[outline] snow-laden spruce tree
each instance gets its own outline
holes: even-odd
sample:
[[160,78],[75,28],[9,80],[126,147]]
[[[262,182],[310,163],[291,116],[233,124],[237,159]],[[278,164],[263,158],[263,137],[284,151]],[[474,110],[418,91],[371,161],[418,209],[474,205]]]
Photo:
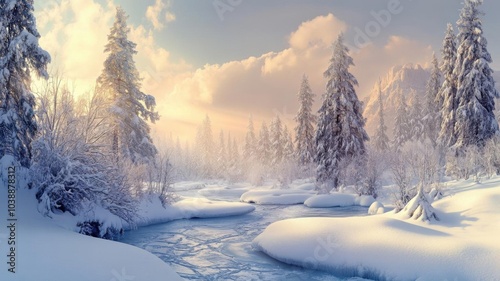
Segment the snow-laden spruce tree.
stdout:
[[316,119],[315,115],[312,112],[312,107],[314,103],[314,95],[309,85],[308,79],[306,75],[303,75],[301,87],[298,96],[300,106],[297,114],[295,120],[297,123],[295,129],[296,137],[295,141],[296,145],[296,152],[299,165],[306,166],[312,163],[314,159],[315,150],[314,139],[314,126]]
[[374,147],[379,151],[386,151],[389,147],[389,143],[390,143],[389,139],[387,135],[387,126],[385,125],[384,112],[384,105],[383,101],[381,87],[381,83],[379,79],[378,86],[379,94],[378,92],[379,114],[379,123],[377,127],[376,133],[374,137]]
[[256,159],[256,150],[257,142],[254,129],[253,120],[252,116],[250,116],[245,139],[244,151],[243,152],[245,161],[250,164],[254,162]]
[[495,98],[500,97],[499,93],[495,88],[495,82],[492,76],[492,70],[489,65],[492,61],[491,57],[487,49],[487,41],[483,33],[482,23],[480,17],[483,13],[478,9],[483,0],[465,0],[464,6],[461,12],[460,18],[457,23],[459,31],[458,39],[459,43],[455,68],[455,73],[457,77],[457,91],[458,105],[456,111],[455,133],[457,137],[454,147],[459,152],[469,145],[474,145],[481,148],[485,146],[486,142],[494,136],[498,134],[499,127],[494,115],[495,103]]
[[237,143],[235,138],[231,138],[230,134],[228,134],[227,150],[228,152],[228,168],[227,172],[228,174],[227,176],[229,181],[234,182],[241,180],[241,172],[242,174],[240,161],[240,155]]
[[214,145],[212,129],[211,121],[208,115],[206,115],[204,120],[198,130],[196,142],[196,146],[197,156],[200,162],[200,172],[202,177],[206,178],[210,178],[214,175],[215,161],[215,145]]
[[217,169],[216,173],[218,177],[223,178],[225,175],[227,169],[228,163],[227,150],[226,148],[224,135],[223,130],[221,130],[219,136],[219,140],[217,152],[217,157],[216,161],[217,165]]
[[[441,118],[439,113],[441,109],[442,104],[441,99],[437,99],[441,84],[441,70],[440,72],[438,61],[434,53],[433,55],[431,75],[427,84],[425,100],[425,105],[423,111],[423,117],[425,128],[424,132],[426,139],[428,139],[435,148],[437,143],[438,134],[440,129],[441,123]],[[440,102],[436,104],[436,100]]]
[[392,147],[397,151],[409,140],[410,134],[409,120],[405,95],[402,92],[399,97],[396,112],[394,127],[393,140]]
[[271,155],[271,145],[270,134],[267,126],[265,122],[263,122],[259,133],[258,150],[260,161],[263,165],[267,167],[270,163]]
[[295,158],[295,151],[292,137],[288,128],[285,124],[283,127],[283,132],[282,136],[283,140],[283,160],[288,162],[292,162]]
[[278,169],[283,159],[283,126],[279,115],[276,115],[271,124],[270,138],[271,144],[271,164],[274,169]]
[[115,21],[108,36],[108,41],[104,51],[108,56],[104,63],[104,68],[97,80],[98,88],[107,94],[111,102],[110,113],[110,130],[112,131],[111,150],[117,162],[122,158],[128,159],[135,163],[142,163],[149,162],[157,153],[150,134],[150,128],[146,121],[154,122],[159,119],[158,113],[154,111],[155,105],[155,98],[140,91],[141,79],[135,65],[133,55],[137,53],[136,44],[127,39],[130,30],[126,22],[128,17],[122,7],[117,7]]
[[408,122],[409,130],[409,141],[421,141],[424,136],[424,125],[422,113],[422,107],[420,99],[421,98],[414,94],[410,109],[408,113],[409,115],[409,124]]
[[448,24],[445,37],[443,41],[442,54],[442,62],[440,67],[444,80],[437,95],[435,100],[436,104],[440,109],[440,115],[441,123],[438,138],[438,144],[443,147],[450,147],[456,143],[455,127],[456,117],[456,110],[458,105],[457,92],[457,80],[456,73],[454,72],[457,50],[456,36],[452,24]]
[[339,184],[339,176],[342,168],[341,163],[348,165],[350,159],[354,159],[365,154],[366,150],[365,145],[365,141],[369,139],[364,128],[365,120],[362,115],[362,103],[359,101],[354,88],[358,83],[356,79],[349,71],[350,66],[354,65],[353,60],[349,55],[349,50],[344,44],[343,34],[341,34],[333,45],[333,55],[330,60],[330,64],[324,75],[328,80],[322,106],[321,107],[318,114],[319,118],[315,141],[316,143],[316,150],[315,163],[318,165],[316,179],[319,185],[328,190],[332,188],[337,188]]
[[6,155],[10,155],[24,167],[29,167],[32,154],[31,143],[37,131],[34,108],[35,100],[30,88],[32,71],[37,75],[44,78],[48,77],[46,69],[51,56],[38,45],[39,34],[36,27],[36,20],[34,14],[33,0],[12,0],[10,1],[0,1],[0,132],[0,158]]

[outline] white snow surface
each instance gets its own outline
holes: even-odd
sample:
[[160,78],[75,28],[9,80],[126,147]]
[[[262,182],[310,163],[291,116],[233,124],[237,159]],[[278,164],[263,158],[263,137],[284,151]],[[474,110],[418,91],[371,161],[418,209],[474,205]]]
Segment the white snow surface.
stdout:
[[255,207],[249,204],[237,202],[214,201],[204,198],[186,198],[169,206],[163,207],[157,197],[153,197],[148,200],[144,200],[139,207],[139,211],[138,211],[140,218],[139,226],[142,226],[182,219],[199,218],[211,218],[241,215],[254,211]]
[[[97,208],[87,213],[76,216],[66,213],[54,215],[50,218],[44,216],[37,211],[38,203],[35,196],[35,191],[24,188],[26,175],[26,171],[18,168],[16,175],[17,188],[16,193],[16,264],[15,273],[8,272],[7,255],[11,246],[8,244],[10,233],[7,227],[7,206],[1,203],[0,221],[4,223],[0,230],[0,252],[3,256],[0,268],[0,280],[18,281],[37,280],[65,281],[110,280],[146,280],[150,281],[163,280],[173,281],[182,280],[164,261],[149,252],[133,246],[113,241],[95,238],[79,234],[76,225],[79,221],[107,218],[105,224],[120,227],[126,224],[103,208]],[[141,202],[138,212],[140,226],[180,219],[224,217],[249,213],[255,209],[253,205],[237,202],[212,201],[202,198],[185,198],[164,209],[158,197],[153,196]],[[8,167],[17,166],[12,157],[4,156],[0,161],[0,186],[4,187],[8,179],[7,174]],[[188,182],[177,185],[182,189],[195,188],[204,188],[203,184]],[[0,200],[7,202],[7,187],[0,189]]]
[[272,224],[253,241],[254,247],[280,261],[305,267],[322,269],[331,271],[338,276],[354,276],[382,280],[416,280],[420,281],[443,280],[499,280],[500,272],[500,244],[498,239],[500,232],[500,176],[480,184],[476,184],[471,181],[459,182],[449,188],[447,197],[432,203],[440,220],[429,223],[418,220],[409,219],[403,214],[388,213],[365,217],[343,218],[305,218],[284,220]]
[[258,188],[254,190],[251,190],[241,195],[240,201],[244,202],[253,203],[261,205],[284,205],[303,204],[309,197],[313,196],[316,192],[311,190],[297,189],[274,189],[269,187],[267,188]]
[[385,212],[385,209],[383,204],[377,201],[374,201],[370,206],[368,210],[368,213],[369,215],[382,214]]
[[312,208],[322,208],[337,207],[356,206],[369,207],[375,200],[372,196],[368,196],[364,195],[360,196],[353,194],[348,194],[342,193],[334,192],[330,194],[323,194],[314,196],[307,199],[304,203],[305,206]]
[[[17,194],[16,251],[16,273],[7,272],[6,256],[8,252],[7,237],[7,229],[4,225],[0,230],[0,252],[3,256],[0,274],[0,280],[18,281],[37,280],[65,281],[69,280],[76,281],[101,280],[173,280],[182,280],[169,266],[156,256],[144,250],[126,244],[82,235],[56,225],[53,220],[44,217],[36,211],[37,205],[34,192],[26,189],[18,189]],[[1,221],[6,222],[6,210],[1,212]],[[5,198],[6,192],[2,190],[1,199]]]

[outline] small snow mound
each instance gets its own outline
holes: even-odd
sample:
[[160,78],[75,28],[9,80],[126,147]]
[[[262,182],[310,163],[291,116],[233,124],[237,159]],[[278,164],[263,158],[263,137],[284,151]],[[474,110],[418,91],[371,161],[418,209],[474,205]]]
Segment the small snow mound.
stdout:
[[311,208],[322,208],[339,207],[356,206],[369,207],[376,200],[371,196],[365,195],[359,196],[354,194],[336,193],[330,194],[324,194],[318,195],[311,197],[304,202],[304,205]]
[[370,206],[376,201],[374,197],[373,199],[373,196],[367,195],[361,195],[355,199],[355,204],[364,207],[368,207]]
[[407,216],[407,218],[412,218],[416,220],[427,221],[435,220],[437,221],[439,220],[434,209],[431,204],[428,200],[427,196],[420,190],[416,196],[411,200],[407,204],[403,209],[401,213]]
[[302,204],[310,197],[314,195],[313,191],[302,190],[286,189],[276,190],[278,189],[270,189],[268,190],[252,190],[245,193],[241,195],[240,200],[242,202],[253,203],[261,205],[289,205]]
[[383,214],[385,211],[384,205],[381,203],[377,201],[374,201],[370,206],[368,210],[368,214],[370,215]]

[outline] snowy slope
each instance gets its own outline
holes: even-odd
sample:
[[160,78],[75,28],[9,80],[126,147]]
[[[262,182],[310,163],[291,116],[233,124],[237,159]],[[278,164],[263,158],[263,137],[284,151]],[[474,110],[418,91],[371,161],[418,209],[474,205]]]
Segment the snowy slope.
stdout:
[[381,280],[500,280],[500,244],[498,239],[500,232],[500,177],[479,185],[467,181],[456,184],[449,189],[454,193],[434,203],[434,207],[438,210],[440,221],[430,224],[407,219],[392,212],[368,217],[346,218],[309,218],[280,221],[270,225],[265,231],[254,240],[254,247],[283,262],[311,268],[319,268],[332,271],[337,275],[356,276]]
[[[76,233],[55,225],[49,218],[42,217],[36,210],[37,203],[33,191],[18,189],[17,194],[17,214],[18,218],[16,233],[16,274],[7,271],[6,259],[5,255],[8,251],[6,227],[2,225],[0,232],[0,252],[3,258],[0,268],[0,280],[24,281],[35,280],[68,281],[113,280],[182,280],[171,268],[160,259],[147,251],[125,244],[112,241],[94,238]],[[5,223],[6,219],[4,210],[2,210],[1,223]],[[4,200],[6,194],[3,190],[0,199]]]

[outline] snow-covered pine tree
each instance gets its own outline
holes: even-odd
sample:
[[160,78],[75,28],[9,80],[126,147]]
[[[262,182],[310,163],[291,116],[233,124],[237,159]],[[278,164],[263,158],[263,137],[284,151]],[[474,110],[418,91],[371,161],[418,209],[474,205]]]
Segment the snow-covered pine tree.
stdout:
[[222,177],[225,175],[227,168],[227,154],[224,136],[223,130],[221,130],[219,136],[219,140],[217,156],[217,170],[216,174],[220,177]]
[[480,148],[484,147],[487,141],[497,134],[498,136],[499,127],[494,115],[495,103],[495,98],[499,98],[500,94],[495,87],[495,82],[492,76],[492,70],[489,65],[492,61],[491,57],[487,49],[487,41],[483,33],[482,23],[480,17],[483,13],[478,9],[483,0],[465,0],[464,6],[461,12],[460,18],[457,23],[459,31],[458,39],[459,44],[455,69],[455,73],[457,77],[457,90],[458,106],[456,110],[456,115],[455,132],[457,136],[457,140],[454,146],[459,153],[471,144]]
[[233,182],[237,181],[241,179],[241,173],[240,166],[241,168],[240,159],[240,155],[238,147],[236,140],[236,138],[231,138],[229,134],[228,139],[228,161],[229,167],[228,172],[229,176],[229,180]]
[[36,27],[36,20],[34,14],[33,0],[0,1],[0,113],[0,158],[6,155],[10,155],[24,167],[29,167],[32,154],[31,143],[37,131],[34,108],[35,100],[30,88],[32,70],[40,77],[47,78],[47,65],[50,61],[50,55],[38,45],[39,34]]
[[323,103],[319,111],[319,121],[315,140],[317,149],[316,154],[315,161],[318,166],[316,180],[324,188],[329,189],[338,187],[341,167],[339,163],[344,163],[349,164],[349,159],[354,159],[365,154],[366,150],[365,143],[369,139],[364,128],[365,120],[362,115],[362,104],[358,99],[354,87],[358,85],[356,78],[349,72],[349,67],[354,64],[352,58],[348,55],[349,50],[344,44],[343,34],[341,34],[333,45],[333,55],[330,61],[330,64],[324,75],[328,80],[324,97]]
[[270,139],[271,141],[271,164],[273,168],[277,168],[281,163],[283,159],[283,128],[281,120],[279,116],[280,115],[276,115],[271,125]]
[[409,124],[407,108],[406,100],[405,96],[402,92],[399,97],[396,112],[394,128],[394,136],[392,146],[397,152],[409,139]]
[[201,175],[205,178],[211,178],[214,174],[214,164],[215,160],[214,157],[215,149],[212,130],[211,121],[207,114],[199,130],[198,141],[197,147],[199,155],[201,167]]
[[284,125],[283,128],[283,136],[282,134],[283,140],[283,159],[286,161],[292,161],[295,157],[295,152],[292,137],[286,125]]
[[158,113],[154,111],[155,105],[155,98],[140,91],[141,79],[135,65],[133,55],[137,53],[136,44],[128,40],[129,29],[126,22],[128,17],[122,7],[117,7],[115,21],[108,36],[108,41],[104,51],[108,56],[104,63],[104,70],[97,80],[98,88],[107,94],[111,101],[110,116],[110,126],[112,131],[111,150],[116,160],[123,158],[128,159],[135,163],[148,162],[158,153],[150,135],[150,128],[146,121],[154,122],[159,119]]
[[374,144],[375,148],[379,151],[386,151],[389,147],[389,143],[390,143],[389,139],[387,135],[387,126],[385,125],[384,114],[384,105],[382,96],[381,83],[379,79],[378,85],[379,93],[378,97],[379,109],[379,122],[376,133],[374,137]]
[[247,163],[252,163],[255,161],[256,157],[256,149],[257,143],[255,134],[254,129],[253,120],[252,116],[250,116],[245,139],[244,152],[243,150],[244,156],[244,158]]
[[435,101],[439,109],[440,107],[440,114],[441,124],[439,129],[438,144],[443,147],[451,147],[456,141],[456,136],[454,127],[456,120],[456,110],[458,106],[457,91],[457,80],[456,75],[454,72],[457,51],[456,40],[456,36],[454,32],[452,24],[448,24],[445,37],[443,42],[442,53],[442,62],[440,67],[444,80]]
[[296,137],[295,141],[296,145],[296,152],[299,165],[304,166],[313,162],[315,153],[314,136],[314,126],[316,119],[312,111],[312,106],[314,102],[314,96],[309,85],[307,76],[304,73],[300,90],[298,94],[300,105],[295,121],[297,122],[295,129]]
[[436,100],[441,100],[437,98],[441,85],[441,72],[439,68],[438,61],[434,53],[433,55],[431,75],[427,85],[426,92],[426,105],[423,111],[423,118],[424,122],[425,130],[424,129],[425,136],[431,143],[436,148],[438,135],[440,129],[441,123],[441,118],[439,113],[441,109],[442,104],[436,104]]
[[258,153],[260,158],[261,163],[265,166],[267,166],[270,164],[271,152],[271,147],[270,134],[267,126],[265,122],[263,122],[259,133],[258,149]]
[[409,133],[409,139],[407,140],[414,141],[421,141],[424,136],[424,125],[422,113],[422,108],[420,100],[416,93],[414,94],[410,109],[408,113],[409,115],[408,123]]

